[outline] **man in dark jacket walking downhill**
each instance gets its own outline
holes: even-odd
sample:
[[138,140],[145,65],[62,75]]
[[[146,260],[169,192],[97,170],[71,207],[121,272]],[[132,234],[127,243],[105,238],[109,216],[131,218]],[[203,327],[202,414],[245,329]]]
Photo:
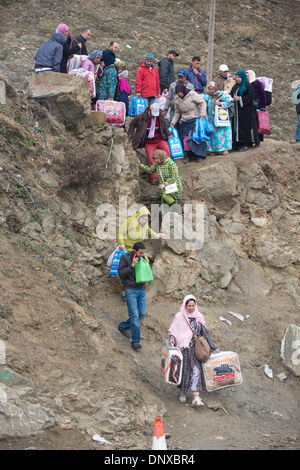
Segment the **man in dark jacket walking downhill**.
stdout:
[[135,267],[141,257],[144,257],[145,253],[145,245],[141,242],[136,242],[133,247],[133,251],[125,253],[120,259],[118,270],[118,274],[123,283],[125,290],[125,296],[127,305],[128,317],[127,321],[121,322],[118,326],[119,331],[129,338],[130,338],[129,329],[131,330],[131,342],[132,348],[136,350],[141,348],[140,341],[140,321],[145,315],[145,291],[144,284],[137,284],[135,276]]
[[174,62],[176,58],[176,57],[180,55],[174,50],[170,50],[168,53],[167,57],[164,58],[160,60],[158,64],[159,68],[160,89],[162,94],[166,94],[168,91],[170,84],[175,81]]
[[59,32],[53,34],[50,40],[41,45],[35,57],[35,73],[46,71],[60,72],[61,63],[63,55],[63,45],[68,41],[64,34]]

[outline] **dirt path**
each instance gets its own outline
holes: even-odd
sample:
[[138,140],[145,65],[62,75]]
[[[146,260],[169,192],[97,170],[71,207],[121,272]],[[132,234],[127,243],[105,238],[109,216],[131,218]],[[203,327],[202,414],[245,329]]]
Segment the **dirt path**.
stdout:
[[[203,392],[201,396],[206,406],[196,409],[191,406],[191,396],[185,405],[178,401],[179,393],[177,388],[163,382],[160,375],[160,355],[171,320],[178,308],[177,302],[151,303],[147,301],[147,315],[142,326],[142,350],[136,352],[132,350],[129,340],[118,332],[117,325],[120,320],[126,317],[126,307],[119,293],[114,290],[109,297],[97,296],[97,287],[91,290],[92,305],[91,310],[96,318],[100,318],[103,326],[119,344],[127,358],[128,368],[122,372],[122,383],[137,393],[146,388],[147,399],[151,401],[151,396],[162,401],[164,409],[164,427],[169,450],[205,450],[299,449],[300,396],[297,378],[288,374],[287,382],[282,382],[275,376],[281,372],[286,372],[277,357],[272,359],[272,345],[268,333],[276,338],[277,330],[268,332],[268,322],[259,323],[259,318],[277,319],[278,331],[282,331],[289,318],[283,319],[281,313],[284,304],[294,311],[290,299],[271,296],[267,304],[263,306],[263,312],[258,310],[254,300],[237,299],[221,305],[200,305],[200,310],[204,313],[208,327],[218,345],[225,349],[233,349],[239,353],[243,376],[243,385],[211,393]],[[81,450],[85,449],[150,450],[152,445],[153,427],[149,426],[145,429],[102,436],[112,442],[112,446],[106,446],[93,441],[91,435],[74,425],[69,428],[57,426],[29,438],[0,441],[0,450],[35,449],[58,449]],[[229,310],[249,315],[247,322],[233,321],[233,327],[229,327],[219,320],[219,316]],[[268,378],[262,369],[267,362],[274,371],[274,379]],[[265,344],[260,340],[265,336]],[[112,361],[118,356],[114,355]]]
[[[277,357],[272,359],[273,344],[268,335],[275,337],[286,324],[287,318],[282,318],[282,309],[294,311],[291,299],[273,295],[264,306],[259,300],[238,298],[222,305],[202,306],[208,327],[223,350],[234,350],[239,352],[243,374],[243,385],[210,393],[205,391],[201,395],[206,406],[196,409],[191,406],[191,396],[186,404],[178,402],[179,392],[176,387],[163,383],[160,374],[160,354],[172,318],[178,309],[177,302],[147,303],[147,316],[142,327],[142,351],[131,352],[129,340],[120,335],[119,341],[127,351],[136,367],[137,374],[148,383],[149,393],[155,393],[163,401],[165,408],[164,424],[166,433],[171,435],[168,444],[170,449],[244,449],[299,448],[300,393],[297,379],[287,372]],[[126,308],[118,296],[111,296],[110,301],[110,313],[106,319],[110,327],[116,327],[121,318],[126,318]],[[219,320],[219,316],[224,315],[228,310],[239,312],[245,315],[249,314],[248,320],[244,322],[232,319],[233,327],[229,327]],[[277,320],[278,330],[269,331],[268,321],[261,322],[260,318],[270,318],[271,322]],[[274,380],[267,377],[263,369],[266,362],[274,372]],[[275,375],[286,371],[288,378],[286,382],[281,382]],[[94,297],[93,306],[97,309],[98,298]],[[261,345],[261,337],[265,337],[266,341],[265,345]]]

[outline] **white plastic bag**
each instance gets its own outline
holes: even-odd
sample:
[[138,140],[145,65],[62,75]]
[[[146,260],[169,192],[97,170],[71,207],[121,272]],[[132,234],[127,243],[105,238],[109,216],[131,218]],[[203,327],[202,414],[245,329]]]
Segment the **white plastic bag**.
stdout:
[[227,127],[230,125],[230,121],[228,109],[221,106],[216,105],[215,108],[214,123],[215,127]]
[[177,183],[175,182],[170,184],[166,186],[165,187],[165,193],[168,194],[172,194],[178,191]]
[[119,250],[120,246],[120,245],[112,252],[107,261],[107,265],[109,268],[112,264],[112,260],[113,262],[114,255],[117,250]]

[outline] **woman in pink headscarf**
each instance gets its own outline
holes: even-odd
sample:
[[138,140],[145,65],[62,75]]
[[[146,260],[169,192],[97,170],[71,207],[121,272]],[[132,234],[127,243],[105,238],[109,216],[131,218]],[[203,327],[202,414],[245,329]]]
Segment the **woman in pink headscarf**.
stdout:
[[[64,24],[59,24],[56,29],[56,33],[60,33],[64,34],[65,37],[67,37],[67,41],[68,42],[63,45],[63,55],[60,67],[60,73],[67,73],[67,67],[68,59],[72,57],[76,52],[78,50],[78,46],[79,46],[81,50],[81,44],[78,43],[69,29],[68,25]],[[75,45],[74,43],[75,40]]]
[[192,406],[201,406],[203,403],[199,395],[201,388],[201,364],[194,354],[194,334],[199,337],[203,336],[208,342],[213,353],[219,350],[210,338],[205,326],[205,321],[203,316],[198,310],[197,303],[195,297],[191,295],[187,295],[183,301],[180,312],[177,313],[169,329],[169,345],[179,347],[183,356],[183,362],[182,379],[179,388],[181,391],[181,395],[179,399],[182,403],[186,402],[186,394],[190,389],[193,393]]

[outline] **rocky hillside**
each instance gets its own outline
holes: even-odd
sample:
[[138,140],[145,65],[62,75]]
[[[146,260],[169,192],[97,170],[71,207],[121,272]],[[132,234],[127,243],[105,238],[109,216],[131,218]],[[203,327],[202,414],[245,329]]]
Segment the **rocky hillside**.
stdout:
[[[51,9],[41,1],[7,2],[0,6],[5,14],[5,38],[0,65],[6,86],[6,104],[0,107],[0,252],[1,256],[0,279],[0,448],[98,449],[106,446],[91,439],[97,433],[110,441],[110,449],[151,449],[154,417],[163,414],[169,449],[278,449],[299,448],[299,370],[282,361],[280,347],[288,325],[299,325],[299,149],[291,142],[295,121],[290,99],[293,74],[296,27],[292,8],[288,9],[269,2],[233,2],[231,9],[217,18],[215,61],[231,63],[232,68],[250,68],[270,76],[276,53],[276,70],[284,80],[283,88],[276,85],[272,108],[274,134],[257,149],[222,157],[212,156],[200,164],[178,165],[184,188],[182,207],[200,205],[203,211],[203,246],[201,250],[186,249],[187,236],[182,240],[147,241],[147,247],[156,280],[147,288],[147,315],[142,327],[142,352],[134,352],[126,338],[120,336],[116,324],[127,315],[118,280],[110,278],[106,262],[117,241],[97,237],[100,204],[112,204],[118,217],[120,197],[127,198],[127,204],[142,203],[148,205],[159,203],[156,187],[149,186],[147,176],[139,173],[134,154],[123,130],[111,127],[90,115],[68,126],[54,110],[29,97],[27,84],[35,52],[41,42],[47,39],[59,21],[65,21],[66,2],[53,2]],[[158,2],[127,2],[120,11],[117,4],[103,2],[99,12],[92,0],[68,17],[73,31],[88,23],[95,32],[89,49],[107,43],[112,37],[120,40],[121,52],[129,65],[132,83],[139,58],[151,45],[156,57],[164,56],[165,44],[178,46],[181,53],[179,65],[186,65],[200,44],[204,62],[208,5],[201,5],[201,17],[190,2],[179,12],[180,2],[167,2],[162,12]],[[220,349],[237,351],[242,365],[243,386],[203,395],[204,409],[194,411],[189,404],[178,406],[178,392],[160,379],[160,353],[173,317],[188,291],[196,295],[212,336]],[[273,372],[273,379],[265,374],[266,364]],[[174,20],[170,44],[170,14]],[[139,27],[131,23],[139,12]],[[175,226],[185,220],[175,214]],[[243,314],[242,321],[228,312]],[[234,44],[234,59],[230,51],[229,44]],[[157,32],[153,28],[153,18],[157,19]],[[12,50],[15,61],[9,61]],[[106,16],[115,20],[104,21]]]
[[[119,2],[104,0],[100,3],[96,0],[76,1],[76,8],[70,10],[68,2],[55,0],[51,2],[51,6],[39,0],[1,0],[0,5],[0,22],[3,39],[0,56],[0,75],[4,74],[16,87],[24,88],[34,65],[34,57],[40,45],[50,37],[59,23],[67,23],[75,35],[79,34],[81,28],[87,25],[92,29],[92,36],[88,44],[88,50],[98,49],[103,50],[112,39],[120,41],[119,57],[126,61],[128,67],[130,85],[134,87],[135,75],[138,67],[146,52],[152,51],[157,61],[163,57],[169,49],[176,48],[180,54],[177,63],[178,67],[187,68],[194,54],[200,55],[205,69],[207,60],[207,45],[209,21],[209,2],[200,2],[196,6],[194,1],[178,2],[174,0],[166,0],[163,5],[157,0],[152,0],[146,3],[142,0],[123,0],[121,9]],[[274,103],[269,109],[272,121],[273,137],[282,140],[294,141],[296,122],[296,115],[294,107],[291,103],[292,85],[295,80],[299,80],[299,66],[298,62],[299,40],[298,27],[299,1],[291,0],[285,3],[267,0],[233,0],[229,6],[224,7],[223,2],[216,2],[214,59],[213,74],[217,73],[220,64],[227,63],[233,74],[239,70],[254,70],[257,76],[268,76],[274,79]]]

